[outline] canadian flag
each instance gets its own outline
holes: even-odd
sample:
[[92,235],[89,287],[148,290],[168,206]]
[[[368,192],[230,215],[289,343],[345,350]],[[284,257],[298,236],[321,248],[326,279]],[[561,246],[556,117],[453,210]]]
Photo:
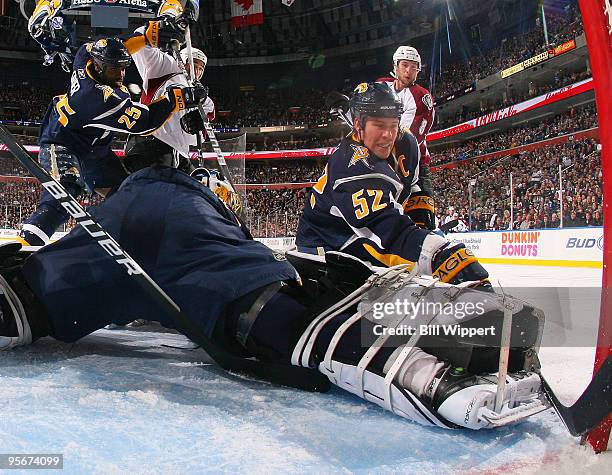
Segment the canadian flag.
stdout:
[[233,28],[246,27],[244,26],[252,25],[263,24],[263,13],[262,0],[231,0],[231,9],[232,19],[231,23]]

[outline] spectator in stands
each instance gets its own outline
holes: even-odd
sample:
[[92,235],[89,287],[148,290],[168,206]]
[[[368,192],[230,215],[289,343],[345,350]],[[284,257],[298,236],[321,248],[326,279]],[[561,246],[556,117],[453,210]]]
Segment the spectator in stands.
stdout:
[[602,215],[600,211],[595,211],[593,217],[593,225],[596,226],[603,226],[603,222]]

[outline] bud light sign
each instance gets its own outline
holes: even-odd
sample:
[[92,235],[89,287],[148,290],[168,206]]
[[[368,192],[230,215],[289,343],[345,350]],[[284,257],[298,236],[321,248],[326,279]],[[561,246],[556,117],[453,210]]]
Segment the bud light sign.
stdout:
[[597,248],[603,251],[603,236],[601,236],[597,239],[593,238],[580,238],[574,237],[568,238],[566,245],[566,249],[588,249]]

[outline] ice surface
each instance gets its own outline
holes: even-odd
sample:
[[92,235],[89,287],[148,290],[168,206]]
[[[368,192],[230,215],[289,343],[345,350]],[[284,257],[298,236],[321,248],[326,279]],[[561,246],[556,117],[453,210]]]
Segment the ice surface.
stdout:
[[[608,473],[611,460],[608,454],[596,456],[567,433],[552,409],[518,425],[491,431],[452,431],[425,427],[403,420],[336,388],[327,394],[312,394],[283,388],[223,373],[200,351],[165,347],[161,344],[180,346],[186,342],[180,335],[124,330],[101,330],[71,346],[47,339],[29,347],[0,354],[0,453],[63,453],[67,473],[320,473],[577,473]],[[542,353],[544,371],[568,403],[575,399],[591,377],[593,348],[545,348]],[[521,266],[488,266],[504,286],[523,284],[535,270]],[[576,279],[576,270],[556,270],[551,273],[557,280],[561,274]],[[591,270],[587,277],[599,286],[599,273]],[[538,285],[542,285],[542,274],[537,276]]]

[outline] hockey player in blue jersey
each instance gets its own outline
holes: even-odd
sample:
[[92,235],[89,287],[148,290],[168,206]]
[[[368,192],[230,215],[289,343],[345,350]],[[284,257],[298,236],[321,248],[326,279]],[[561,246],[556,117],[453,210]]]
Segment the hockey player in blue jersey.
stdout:
[[410,132],[399,132],[399,122],[403,105],[393,90],[386,83],[361,83],[355,90],[349,104],[354,127],[352,135],[341,142],[337,150],[331,155],[323,175],[313,187],[298,226],[296,242],[299,251],[315,254],[323,254],[328,251],[342,251],[378,266],[391,266],[404,263],[416,263],[420,274],[437,276],[442,282],[455,283],[473,281],[480,286],[490,286],[487,273],[470,250],[462,244],[451,245],[448,240],[432,232],[434,216],[433,200],[419,178],[419,149],[417,141]]
[[[204,87],[190,88],[180,85],[168,85],[165,95],[147,105],[132,101],[129,92],[123,84],[125,70],[131,62],[131,56],[123,41],[116,38],[106,38],[82,46],[76,54],[68,92],[53,98],[44,117],[39,136],[39,160],[42,166],[50,171],[75,197],[87,190],[104,196],[119,185],[126,176],[125,170],[111,149],[111,143],[117,131],[135,134],[149,134],[161,127],[175,111],[182,110],[206,99],[206,91]],[[40,245],[47,243],[55,230],[68,219],[68,215],[47,192],[43,190],[38,208],[33,215],[24,221],[21,236],[28,245]],[[180,28],[168,20],[149,22],[143,32],[124,41],[133,52],[147,44],[156,47],[171,39],[182,35]]]
[[[410,300],[419,309],[428,301],[460,304],[483,302],[482,314],[436,316],[451,321],[460,316],[472,327],[481,322],[499,327],[501,302],[495,295],[414,277],[415,266],[402,265],[376,272],[354,258],[331,253],[326,256],[327,264],[310,273],[314,261],[292,260],[295,267],[247,234],[227,207],[201,182],[171,167],[173,150],[152,136],[130,138],[124,163],[133,172],[110,198],[90,210],[95,219],[112,235],[200,329],[230,353],[286,366],[287,373],[298,367],[315,368],[334,384],[406,418],[428,425],[477,429],[502,425],[547,407],[539,402],[540,378],[530,371],[540,323],[526,303],[516,306],[509,376],[503,394],[503,411],[495,412],[492,406],[496,391],[497,353],[485,344],[495,345],[496,336],[486,341],[439,341],[434,337],[378,336],[377,327],[400,329],[398,315],[389,313],[386,320],[376,313],[385,302]],[[177,324],[161,310],[82,228],[77,227],[61,240],[43,248],[23,261],[11,258],[0,263],[0,349],[10,349],[48,335],[65,342],[73,342],[110,323],[124,324],[139,316],[172,328]],[[422,310],[409,317],[411,322],[431,323],[435,317]],[[305,283],[300,287],[296,267]]]

